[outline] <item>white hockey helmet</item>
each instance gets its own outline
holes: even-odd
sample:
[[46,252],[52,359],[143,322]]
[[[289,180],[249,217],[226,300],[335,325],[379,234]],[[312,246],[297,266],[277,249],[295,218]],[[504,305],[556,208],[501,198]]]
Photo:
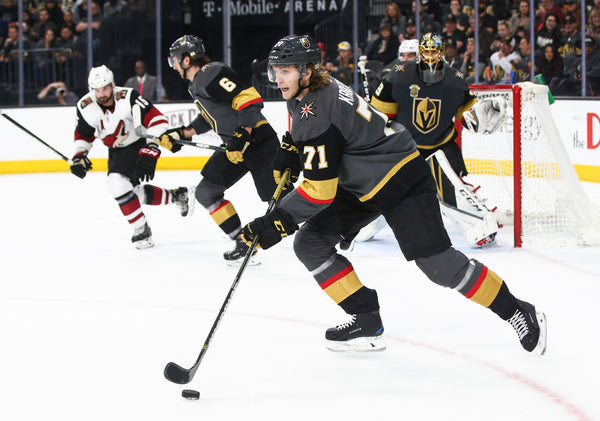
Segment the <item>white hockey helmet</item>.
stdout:
[[411,39],[409,40],[404,40],[401,44],[398,49],[398,56],[400,57],[401,54],[410,53],[414,53],[416,57],[417,54],[418,56],[419,50],[419,40],[415,39]]
[[110,85],[115,86],[114,77],[113,72],[108,68],[104,65],[97,67],[93,67],[90,71],[88,78],[88,84],[90,91]]

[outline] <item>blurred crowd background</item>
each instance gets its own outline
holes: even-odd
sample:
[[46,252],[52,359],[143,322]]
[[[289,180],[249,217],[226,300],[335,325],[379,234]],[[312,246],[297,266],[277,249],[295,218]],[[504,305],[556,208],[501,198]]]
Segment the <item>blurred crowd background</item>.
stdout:
[[[193,33],[205,40],[207,53],[212,59],[225,61],[256,87],[266,99],[280,99],[279,92],[267,83],[265,58],[271,46],[288,32],[309,34],[319,41],[323,58],[322,65],[344,82],[361,90],[363,76],[355,69],[358,57],[366,58],[368,83],[371,89],[397,59],[399,47],[405,40],[415,39],[427,32],[440,32],[446,41],[446,59],[451,66],[464,74],[469,83],[514,83],[533,79],[532,74],[541,75],[555,96],[600,96],[600,0],[575,1],[571,0],[481,0],[475,5],[473,0],[424,0],[420,3],[418,20],[416,1],[407,0],[394,2],[373,0],[295,0],[294,11],[290,14],[288,0],[230,0],[230,26],[224,22],[222,10],[226,1],[172,0],[0,0],[0,106],[51,104],[72,105],[87,91],[88,66],[104,64],[113,70],[117,84],[142,89],[143,95],[156,102],[186,100],[188,96],[185,85],[166,63],[169,45],[182,34]],[[582,10],[586,19],[582,26]],[[138,84],[142,77],[146,86]],[[476,40],[480,51],[475,52]]]

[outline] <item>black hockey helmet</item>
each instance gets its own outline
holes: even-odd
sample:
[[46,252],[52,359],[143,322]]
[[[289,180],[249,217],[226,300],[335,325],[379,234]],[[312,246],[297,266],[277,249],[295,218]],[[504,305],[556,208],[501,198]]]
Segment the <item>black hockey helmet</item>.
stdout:
[[438,82],[443,78],[444,70],[445,42],[440,34],[430,32],[423,35],[419,44],[419,52],[417,60],[419,64],[420,75],[422,80],[427,83],[434,83]]
[[306,66],[310,63],[317,65],[321,60],[320,48],[315,40],[307,35],[290,35],[279,40],[273,47],[269,53],[268,60],[268,75],[271,82],[275,82],[275,74],[272,70],[272,66],[296,65],[300,73],[300,79],[306,74]]
[[169,50],[169,55],[168,62],[172,68],[174,64],[173,57],[177,58],[178,62],[181,62],[184,56],[188,55],[192,60],[204,58],[205,54],[205,48],[202,39],[194,35],[184,35],[173,42]]

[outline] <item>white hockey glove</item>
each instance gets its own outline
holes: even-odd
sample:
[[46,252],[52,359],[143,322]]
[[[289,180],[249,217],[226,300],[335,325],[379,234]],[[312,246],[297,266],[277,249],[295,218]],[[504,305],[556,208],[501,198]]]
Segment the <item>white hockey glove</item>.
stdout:
[[495,132],[501,128],[507,117],[507,103],[505,99],[501,97],[496,98],[486,98],[481,101],[476,103],[470,111],[464,113],[464,126],[469,130],[475,133],[490,134]]

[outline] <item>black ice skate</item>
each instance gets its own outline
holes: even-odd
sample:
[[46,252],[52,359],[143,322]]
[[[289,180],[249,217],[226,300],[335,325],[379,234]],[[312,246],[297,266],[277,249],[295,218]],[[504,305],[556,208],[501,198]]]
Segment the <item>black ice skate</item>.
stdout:
[[187,217],[192,215],[193,213],[195,202],[195,186],[189,187],[180,187],[172,191],[173,197],[173,201],[183,217]]
[[137,249],[144,249],[153,247],[154,243],[152,239],[152,233],[150,228],[147,223],[141,227],[134,230],[134,234],[131,240],[134,245]]
[[[235,239],[235,245],[233,249],[224,253],[223,256],[227,264],[231,266],[239,266],[243,261],[250,247],[240,238],[242,237],[238,235]],[[257,250],[255,249],[252,254],[247,264],[250,265],[257,265],[261,263],[256,258]]]
[[531,304],[523,301],[517,300],[519,305],[518,309],[508,321],[516,331],[522,346],[525,350],[542,356],[546,352],[547,332],[547,326],[546,317],[544,313],[536,311],[535,307]]
[[385,350],[386,346],[381,335],[384,330],[379,312],[378,310],[370,313],[354,314],[349,322],[327,329],[325,336],[326,338],[326,346],[329,350],[337,352],[358,352],[381,351]]

